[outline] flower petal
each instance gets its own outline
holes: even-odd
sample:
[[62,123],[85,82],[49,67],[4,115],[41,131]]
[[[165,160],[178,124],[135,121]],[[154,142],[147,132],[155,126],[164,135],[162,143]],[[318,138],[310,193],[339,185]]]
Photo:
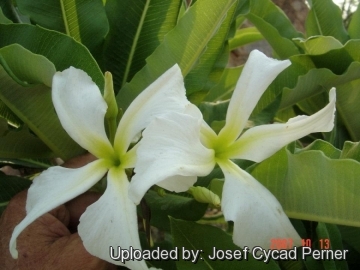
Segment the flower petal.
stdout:
[[115,256],[117,255],[118,247],[129,250],[131,246],[135,249],[141,249],[138,231],[138,227],[136,211],[136,206],[128,197],[128,187],[129,183],[124,170],[117,168],[110,168],[108,175],[108,185],[105,192],[98,201],[88,207],[80,219],[80,223],[78,227],[78,232],[83,241],[86,250],[91,254],[111,263],[119,265],[124,265],[131,269],[148,269],[144,261],[128,261],[124,264],[120,261],[116,261],[111,258],[109,253],[110,245],[115,249]]
[[210,173],[215,164],[214,151],[206,148],[200,143],[200,131],[202,120],[201,115],[197,118],[186,114],[174,113],[170,113],[163,116],[158,117],[147,127],[143,133],[143,139],[140,141],[137,153],[137,162],[135,168],[136,175],[132,178],[130,185],[130,197],[135,203],[139,203],[144,194],[152,185],[156,184],[168,190],[178,192],[185,191],[196,182],[197,176],[204,176]]
[[107,163],[103,160],[96,160],[83,167],[76,169],[70,169],[58,166],[49,168],[37,177],[34,180],[28,191],[26,206],[27,215],[14,229],[10,242],[10,251],[13,257],[17,258],[18,254],[16,247],[16,240],[20,233],[30,224],[39,217],[66,202],[85,192],[95,184],[107,172]]
[[82,147],[97,157],[105,157],[114,151],[106,135],[104,127],[104,117],[107,110],[107,105],[102,96],[98,87],[86,73],[82,70],[71,67],[62,72],[58,72],[53,76],[52,91],[52,98],[55,109],[62,125],[69,135],[74,140]]
[[311,133],[318,132],[328,132],[332,130],[334,125],[335,110],[336,110],[335,104],[336,96],[334,88],[330,90],[329,97],[330,101],[328,105],[316,113],[310,116],[299,116],[292,118],[285,124],[274,124],[257,126],[248,130],[230,147],[229,151],[226,151],[226,155],[231,159],[235,158],[253,160],[251,161],[260,162],[269,157],[286,145]]
[[119,124],[115,137],[115,150],[122,155],[126,152],[129,145],[135,136],[147,126],[153,118],[164,113],[173,111],[182,112],[185,110],[186,106],[190,104],[185,95],[186,91],[184,87],[183,77],[180,69],[178,65],[175,65],[168,70],[155,81],[146,88],[131,104],[124,114]]
[[222,197],[222,209],[225,219],[234,221],[233,241],[237,245],[242,247],[247,246],[251,249],[256,246],[260,246],[265,249],[270,249],[272,238],[292,239],[294,246],[300,245],[301,241],[300,237],[290,222],[276,198],[263,186],[249,174],[230,161],[225,162],[220,162],[219,164],[225,175],[225,180]]
[[226,119],[226,124],[219,134],[219,140],[231,143],[235,141],[241,133],[245,126],[249,117],[262,95],[270,84],[276,77],[280,73],[292,63],[289,60],[281,61],[269,58],[262,53],[254,49],[250,54],[234,90],[228,109]]
[[217,141],[218,137],[214,130],[204,121],[202,121],[201,132],[201,141],[205,147],[213,149],[213,143]]

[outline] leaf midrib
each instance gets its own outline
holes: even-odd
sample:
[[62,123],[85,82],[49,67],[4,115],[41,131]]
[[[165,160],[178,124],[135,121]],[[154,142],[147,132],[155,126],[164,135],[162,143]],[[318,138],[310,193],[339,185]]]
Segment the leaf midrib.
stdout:
[[[76,26],[78,27],[71,27],[69,22],[70,20],[70,18],[68,18],[67,11],[65,7],[65,3],[64,2],[68,0],[60,0],[61,11],[62,13],[64,24],[65,30],[67,35],[74,38],[77,41],[81,43],[81,37],[79,29],[79,24],[78,20],[77,15],[70,17],[76,21]],[[77,12],[75,3],[74,5],[75,13]],[[69,0],[72,1],[74,0]]]
[[152,0],[147,0],[144,7],[138,26],[136,32],[131,48],[125,70],[121,87],[127,82],[131,67],[137,46],[143,26],[144,25],[146,16],[149,8],[150,2]]
[[[194,246],[185,233],[184,234],[180,227],[178,227],[176,223],[173,223],[175,227],[176,225],[178,232],[182,233],[181,234],[184,238],[194,250],[198,250],[200,249],[196,248],[196,246]],[[203,262],[208,266],[210,270],[214,270],[214,268],[212,268],[212,266],[208,263],[206,259],[204,259]]]

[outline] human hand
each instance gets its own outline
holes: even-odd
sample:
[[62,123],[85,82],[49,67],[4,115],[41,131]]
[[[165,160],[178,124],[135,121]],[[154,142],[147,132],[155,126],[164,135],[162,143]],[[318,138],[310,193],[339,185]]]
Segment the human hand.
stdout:
[[[12,258],[9,251],[9,243],[14,227],[26,216],[25,207],[26,203],[27,191],[23,191],[16,195],[10,202],[0,219],[0,263],[1,269],[60,269],[116,269],[116,266],[108,263],[100,259],[89,254],[85,249],[81,239],[76,231],[80,216],[86,209],[86,207],[95,202],[102,194],[91,192],[85,193],[63,205],[40,217],[25,229],[20,235],[17,240],[17,248],[19,255],[17,260]],[[67,167],[77,167],[89,162],[92,159],[88,155],[83,158],[76,159],[70,163]]]

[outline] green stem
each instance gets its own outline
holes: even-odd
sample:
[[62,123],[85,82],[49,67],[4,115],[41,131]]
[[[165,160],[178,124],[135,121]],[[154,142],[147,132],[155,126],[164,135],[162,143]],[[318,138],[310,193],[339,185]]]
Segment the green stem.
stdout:
[[109,139],[112,145],[114,144],[114,142],[117,126],[116,118],[112,117],[111,118],[107,118],[108,127],[109,133]]

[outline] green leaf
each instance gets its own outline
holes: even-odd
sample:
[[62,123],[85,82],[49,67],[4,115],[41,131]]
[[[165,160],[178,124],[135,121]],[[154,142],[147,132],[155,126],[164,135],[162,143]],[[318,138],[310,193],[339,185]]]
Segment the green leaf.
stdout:
[[339,229],[341,233],[343,240],[356,250],[359,254],[360,252],[360,228],[356,227],[340,226],[338,226]]
[[4,210],[9,202],[11,198],[21,191],[27,188],[31,185],[31,181],[30,181],[26,179],[14,176],[10,176],[3,174],[5,173],[0,172],[0,216]]
[[297,103],[300,105],[301,109],[305,111],[309,114],[316,112],[327,104],[327,97],[321,95],[331,87],[336,87],[337,99],[337,111],[340,117],[340,121],[344,125],[352,140],[356,141],[360,140],[360,123],[354,115],[358,115],[360,108],[356,105],[358,100],[360,100],[359,92],[358,90],[360,86],[360,62],[353,62],[350,66],[347,72],[342,75],[336,75],[327,69],[314,69],[304,76],[299,76],[299,81],[295,88],[291,90],[287,88],[284,90],[282,102],[280,108],[284,109]]
[[3,0],[1,1],[0,2],[0,6],[3,13],[5,17],[12,21],[13,22],[20,22],[20,19],[15,7],[14,6],[12,2],[12,0]]
[[332,72],[328,69],[323,68],[321,69],[311,69],[306,75],[300,76],[297,83],[293,89],[285,88],[283,92],[282,101],[280,107],[282,109],[286,108],[295,104],[305,99],[316,95],[320,93],[333,87],[337,87],[337,94],[339,94],[338,86],[342,85],[348,82],[350,82],[359,78],[360,66],[360,62],[353,62],[345,73],[341,75],[337,75]]
[[[337,92],[337,109],[340,115],[340,119],[345,126],[352,139],[356,141],[360,139],[360,125],[358,120],[353,116],[358,114],[359,108],[356,101],[360,98],[357,90],[359,86],[360,72],[360,54],[358,48],[360,40],[351,40],[340,48],[331,50],[322,55],[314,55],[308,56],[306,55],[294,56],[290,58],[293,64],[296,62],[302,64],[297,66],[291,66],[288,70],[284,72],[284,77],[286,74],[287,82],[282,85],[286,86],[283,92],[280,109],[285,109],[292,105],[297,104],[308,113],[316,111],[323,107],[327,102],[327,98],[316,96],[336,86]],[[299,79],[295,83],[288,78],[296,78],[296,72]],[[290,75],[287,71],[294,72]]]
[[219,196],[220,199],[222,199],[222,194],[224,182],[224,179],[219,179],[215,178],[211,181],[210,186],[210,190]]
[[[279,102],[279,97],[276,93],[281,92],[281,88],[280,87],[279,89],[279,84],[276,83],[276,80],[281,78],[281,74],[268,88],[262,96],[253,111],[249,119],[251,121],[257,120],[256,121],[255,125],[263,124],[267,124],[273,121],[274,116],[275,117],[277,109],[278,109],[280,101]],[[280,86],[281,87],[281,83]]]
[[4,14],[1,8],[0,9],[0,23],[3,24],[9,24],[13,22],[7,18]]
[[332,50],[341,48],[344,46],[338,40],[330,36],[313,36],[305,40],[303,39],[295,39],[294,41],[298,43],[300,46],[304,48],[306,54],[314,55],[318,55],[326,53]]
[[308,37],[320,35],[325,36],[331,36],[335,38],[344,44],[349,38],[344,26],[342,18],[342,13],[339,7],[331,0],[308,0],[307,2],[309,3],[310,9],[306,22],[306,32]]
[[360,62],[360,53],[358,47],[360,44],[360,40],[350,40],[341,48],[332,50],[322,55],[314,55],[310,56],[312,60],[315,64],[317,68],[327,68],[331,70],[337,74],[341,74],[345,72],[351,63],[355,61]]
[[195,184],[196,186],[200,186],[209,187],[212,180],[216,178],[219,179],[225,178],[224,177],[224,175],[221,169],[216,165],[212,172],[206,176],[202,177],[198,177],[198,179],[196,183]]
[[82,45],[71,38],[63,34],[57,32],[44,29],[38,26],[34,26],[25,24],[11,24],[7,25],[0,25],[0,48],[15,43],[17,43],[33,53],[45,56],[48,59],[55,65],[57,71],[61,71],[72,66],[83,70],[90,76],[100,89],[103,89],[104,85],[104,77],[98,65],[87,49]]
[[53,154],[49,148],[38,138],[30,133],[26,126],[19,129],[21,130],[15,131],[11,130],[7,131],[5,135],[0,136],[0,158],[46,158],[53,157]]
[[218,121],[225,120],[228,106],[229,104],[229,100],[221,102],[203,102],[198,106],[201,111],[204,119],[210,126],[213,121]]
[[161,229],[169,231],[170,229],[169,219],[168,216],[181,219],[193,221],[199,220],[204,214],[209,204],[200,203],[193,199],[190,195],[184,196],[180,194],[170,193],[166,193],[166,195],[162,197],[155,192],[150,190],[146,193],[145,198],[146,202],[150,208],[151,212],[151,221],[150,219],[152,225]]
[[[358,214],[360,210],[360,204],[356,203],[360,200],[360,183],[357,178],[360,172],[360,163],[354,160],[344,159],[332,159],[328,157],[322,151],[309,149],[293,154],[288,150],[284,148],[268,159],[254,167],[251,174],[273,193],[278,200],[289,217],[300,219],[322,222],[355,226],[360,226],[360,218]],[[324,148],[328,148],[329,144],[324,142]]]
[[299,54],[299,50],[292,40],[294,38],[302,37],[302,34],[296,31],[294,27],[282,10],[269,0],[254,0],[250,2],[250,6],[248,7],[244,5],[240,15],[245,15],[247,19],[251,21],[263,36],[270,44],[278,56],[282,59],[286,59],[292,55]]
[[240,76],[243,66],[238,66],[240,67],[230,68],[226,68],[224,71],[218,84],[211,88],[204,100],[204,101],[213,102],[222,101],[228,99],[230,99],[233,91]]
[[[280,269],[293,270],[299,270],[312,269],[306,267],[303,260],[299,260],[300,259],[296,260],[280,260],[278,261]],[[316,270],[318,270],[317,268]]]
[[231,39],[229,41],[229,49],[232,50],[239,47],[255,42],[259,41],[264,39],[263,35],[261,34],[257,28],[253,27],[249,27],[245,28],[242,28],[237,30],[235,36]]
[[45,28],[65,33],[79,42],[88,47],[90,51],[94,51],[101,46],[108,31],[108,23],[103,4],[101,0],[34,0],[30,1],[26,0],[16,0],[17,5],[21,13],[29,16],[33,23],[37,24]]
[[353,159],[359,162],[360,162],[360,142],[354,142],[346,141],[343,147],[340,158],[343,159]]
[[0,163],[5,164],[9,164],[12,166],[16,166],[32,168],[41,169],[46,169],[52,166],[53,164],[48,160],[50,159],[28,159],[24,158],[20,159],[13,159],[8,158],[4,159],[0,159]]
[[23,123],[0,99],[0,119],[1,117],[7,121],[7,123],[8,123],[13,126],[18,127],[23,124]]
[[[233,244],[231,236],[220,229],[209,225],[202,225],[192,222],[184,221],[170,218],[172,235],[174,239],[174,246],[178,247],[180,256],[179,257],[184,259],[184,250],[195,252],[198,251],[200,255],[196,264],[188,260],[180,259],[176,261],[177,269],[182,270],[227,269],[279,269],[276,263],[272,259],[267,265],[263,261],[255,260],[251,255],[251,251],[247,253],[246,260],[244,253],[240,248]],[[217,260],[212,260],[208,257],[213,257],[213,251],[214,249],[226,252],[225,250],[241,252],[241,259],[227,260],[229,259]]]
[[[208,73],[200,71],[198,75],[203,77],[207,76],[207,78],[203,80],[204,84],[202,89],[198,88],[198,91],[192,91],[193,93],[188,96],[189,101],[197,105],[204,100],[204,99],[213,87],[214,88],[221,81],[223,73],[225,72],[229,59],[229,55],[230,53],[228,43],[226,43],[222,50],[219,54],[215,61],[213,66],[210,72]],[[214,42],[210,41],[208,46],[212,46],[209,44]],[[185,87],[189,86],[185,82]],[[211,69],[207,68],[208,72]],[[194,68],[199,70],[198,67]],[[212,59],[210,57],[208,60]]]
[[226,45],[228,37],[233,31],[232,26],[234,26],[234,16],[237,6],[235,3],[229,10],[227,15],[217,31],[208,43],[204,51],[197,61],[192,69],[185,78],[185,87],[190,101],[192,101],[192,95],[201,91],[205,94],[219,81],[224,70],[228,62],[229,54],[229,49]]
[[205,49],[208,43],[216,32],[226,16],[228,11],[237,0],[220,0],[216,1],[210,0],[197,1],[191,8],[190,7],[179,21],[175,28],[165,36],[163,41],[151,55],[147,58],[145,67],[138,72],[134,77],[131,82],[127,84],[122,88],[117,96],[117,100],[119,107],[125,110],[136,96],[164,72],[176,63],[178,63],[184,76],[188,74]]
[[[148,241],[147,241],[145,233],[139,231],[141,246],[143,250],[151,250],[149,251],[158,250],[159,248],[160,252],[166,249],[172,255],[174,254],[174,249],[172,243],[173,242],[170,234],[166,232],[159,232],[160,235],[161,233],[161,238],[165,238],[165,240],[160,242],[155,242],[153,246],[150,246]],[[171,260],[164,260],[155,258],[156,254],[152,260],[146,260],[147,263],[149,267],[156,267],[157,269],[176,270],[177,270],[176,267],[175,260],[169,259]],[[160,255],[157,251],[155,252]]]
[[306,147],[302,149],[296,149],[296,153],[307,152],[305,151],[314,150],[322,151],[326,157],[333,159],[337,159],[342,158],[343,152],[336,148],[331,144],[327,142],[320,140],[316,140]]
[[[32,84],[37,84],[42,83],[51,88],[52,78],[56,71],[54,66],[52,62],[48,61],[44,56],[32,53],[25,49],[21,46],[17,44],[13,44],[8,46],[7,46],[0,49],[0,63],[6,71],[12,78],[15,81],[19,84],[23,86],[28,86]],[[26,68],[24,63],[31,63],[31,68]],[[17,60],[21,58],[21,62]]]
[[[5,105],[19,118],[58,156],[64,159],[83,153],[83,149],[72,140],[62,127],[56,114],[52,103],[50,88],[44,84],[39,84],[28,87],[24,87],[16,83],[5,71],[1,66],[0,69],[0,98]],[[16,77],[24,77],[27,81],[34,82],[41,82],[41,80],[48,82],[52,76],[48,73],[48,67],[51,66],[51,62],[41,55],[36,55],[18,45],[12,45],[6,48],[6,52],[13,50],[17,52],[21,51],[22,58],[14,57],[7,58],[5,63],[7,67],[17,67],[10,72],[17,72]],[[40,156],[46,155],[50,152],[39,146],[39,150],[45,151]],[[18,155],[13,157],[21,158],[28,157]],[[37,67],[37,72],[33,73],[33,67]],[[38,156],[40,151],[33,154]],[[23,143],[22,147],[27,147]],[[8,158],[14,156],[4,156]],[[7,141],[12,138],[6,138]],[[28,151],[24,151],[29,155]],[[21,152],[17,149],[15,150]]]
[[0,136],[4,135],[8,130],[8,124],[6,120],[2,118],[0,118]]
[[337,106],[339,114],[351,137],[355,141],[360,141],[360,124],[359,120],[356,116],[360,113],[360,109],[357,103],[360,99],[360,91],[359,93],[360,85],[360,78],[344,84],[337,87]]
[[348,29],[349,34],[351,39],[360,39],[360,5],[358,5],[357,9],[352,15],[350,23]]
[[[317,227],[316,230],[318,238],[318,242],[319,246],[318,248],[322,249],[326,249],[327,248],[335,251],[336,250],[344,250],[343,246],[340,232],[336,225],[331,224],[327,224],[320,222]],[[347,265],[346,260],[322,260],[322,263],[325,269],[348,269]],[[348,256],[350,254],[346,254],[348,258]],[[329,246],[326,245],[328,244]]]
[[181,0],[172,0],[168,1],[158,0],[120,0],[106,0],[106,11],[109,21],[110,27],[110,31],[106,39],[105,52],[104,58],[105,64],[105,69],[109,71],[113,74],[116,93],[127,82],[129,82],[138,71],[146,65],[145,60],[157,47],[163,40],[165,36],[176,24],[181,3]]

